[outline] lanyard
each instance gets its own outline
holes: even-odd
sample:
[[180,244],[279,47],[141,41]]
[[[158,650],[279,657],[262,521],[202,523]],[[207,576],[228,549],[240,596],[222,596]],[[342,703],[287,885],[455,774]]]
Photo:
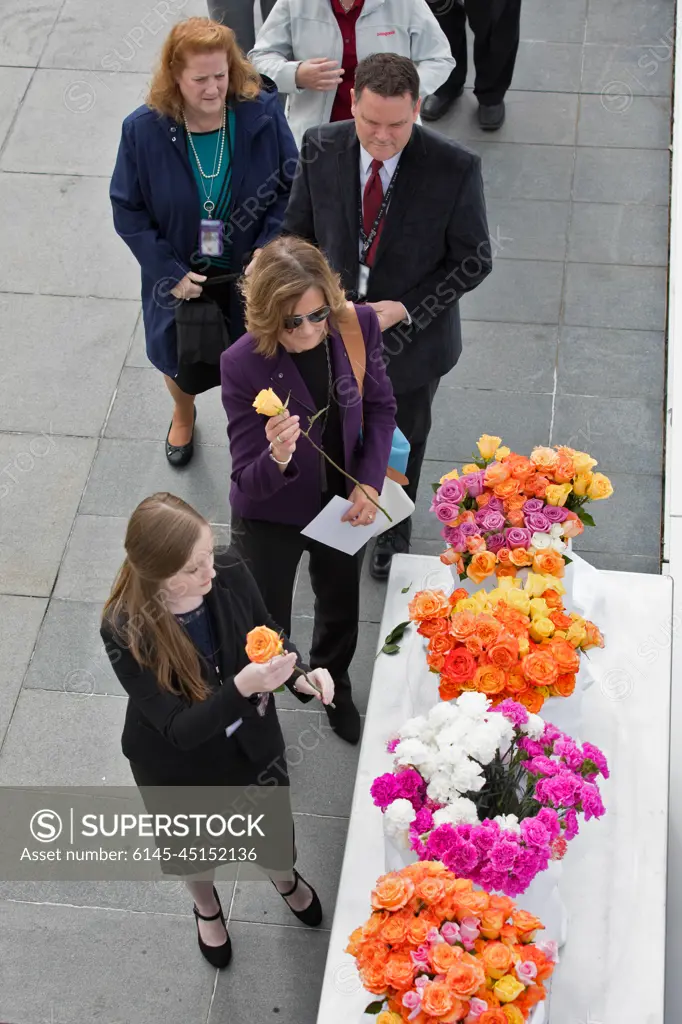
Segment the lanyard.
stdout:
[[386,214],[400,168],[399,163],[394,172],[384,195],[382,203],[376,218],[370,230],[369,234],[365,234],[364,227],[363,204],[363,190],[360,190],[359,203],[360,238],[362,245],[360,256],[360,264],[364,262],[373,244],[382,221]]

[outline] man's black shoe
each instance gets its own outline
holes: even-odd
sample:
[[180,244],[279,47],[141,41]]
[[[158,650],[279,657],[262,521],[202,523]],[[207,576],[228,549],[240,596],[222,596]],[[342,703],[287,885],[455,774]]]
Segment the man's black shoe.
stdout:
[[426,97],[422,105],[420,113],[424,121],[435,121],[441,118],[450,108],[454,103],[463,94],[463,88],[460,88],[454,92],[440,94],[437,92]]
[[346,700],[337,693],[334,701],[336,709],[325,705],[325,710],[327,714],[331,728],[340,738],[355,746],[359,741],[361,733],[361,720],[360,715],[349,694]]
[[505,106],[504,101],[500,103],[488,106],[483,105],[479,105],[478,112],[478,117],[480,126],[483,130],[492,131],[499,129],[505,121]]
[[392,556],[397,553],[407,553],[409,549],[409,542],[401,535],[389,529],[378,537],[372,555],[370,563],[370,575],[375,579],[385,581],[389,578]]

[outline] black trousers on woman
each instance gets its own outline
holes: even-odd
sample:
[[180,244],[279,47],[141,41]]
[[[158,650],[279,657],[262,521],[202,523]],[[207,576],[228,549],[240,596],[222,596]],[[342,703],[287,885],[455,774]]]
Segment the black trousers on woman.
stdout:
[[314,624],[309,663],[311,668],[323,667],[329,671],[335,683],[335,703],[341,708],[345,697],[351,698],[351,684],[348,671],[355,652],[358,636],[360,580],[364,549],[352,556],[303,536],[297,526],[242,519],[233,514],[231,529],[231,547],[245,561],[257,583],[270,614],[286,634],[290,635],[293,595],[297,570],[304,551],[309,551],[309,569],[314,598]]
[[436,91],[438,95],[449,96],[456,95],[464,86],[467,75],[467,54],[466,23],[468,19],[474,37],[474,63],[476,71],[474,93],[480,105],[489,106],[500,104],[511,84],[520,37],[521,0],[426,0],[448,39],[456,65],[448,80]]

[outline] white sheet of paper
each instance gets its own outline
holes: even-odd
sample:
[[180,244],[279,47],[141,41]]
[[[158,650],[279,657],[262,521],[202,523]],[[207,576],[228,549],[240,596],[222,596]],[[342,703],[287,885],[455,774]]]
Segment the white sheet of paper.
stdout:
[[333,497],[321,512],[301,531],[303,535],[351,555],[355,554],[370,538],[374,536],[379,528],[379,524],[375,521],[369,525],[353,526],[348,522],[342,522],[341,518],[352,506],[351,502],[337,495]]

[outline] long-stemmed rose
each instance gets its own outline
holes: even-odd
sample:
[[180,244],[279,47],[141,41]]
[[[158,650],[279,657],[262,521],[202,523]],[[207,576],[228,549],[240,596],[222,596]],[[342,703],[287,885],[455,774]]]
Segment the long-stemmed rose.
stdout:
[[[245,650],[250,662],[257,664],[266,664],[277,656],[283,654],[284,650],[282,635],[268,627],[263,625],[254,628],[247,634]],[[294,669],[294,675],[302,677],[321,697],[323,692],[310,677],[297,665]],[[282,686],[276,692],[283,692],[286,687]],[[330,703],[330,707],[334,709],[335,705]]]
[[[359,488],[368,500],[392,522],[392,518],[386,510],[372,497],[358,480],[339,465],[320,447],[310,438],[310,431],[315,421],[327,411],[326,407],[308,418],[308,426],[306,430],[301,429],[301,434],[305,437],[315,450],[319,452],[327,461],[332,466]],[[256,412],[269,418],[279,415],[287,411],[288,402],[282,402],[273,389],[269,388],[260,391],[252,404]]]

